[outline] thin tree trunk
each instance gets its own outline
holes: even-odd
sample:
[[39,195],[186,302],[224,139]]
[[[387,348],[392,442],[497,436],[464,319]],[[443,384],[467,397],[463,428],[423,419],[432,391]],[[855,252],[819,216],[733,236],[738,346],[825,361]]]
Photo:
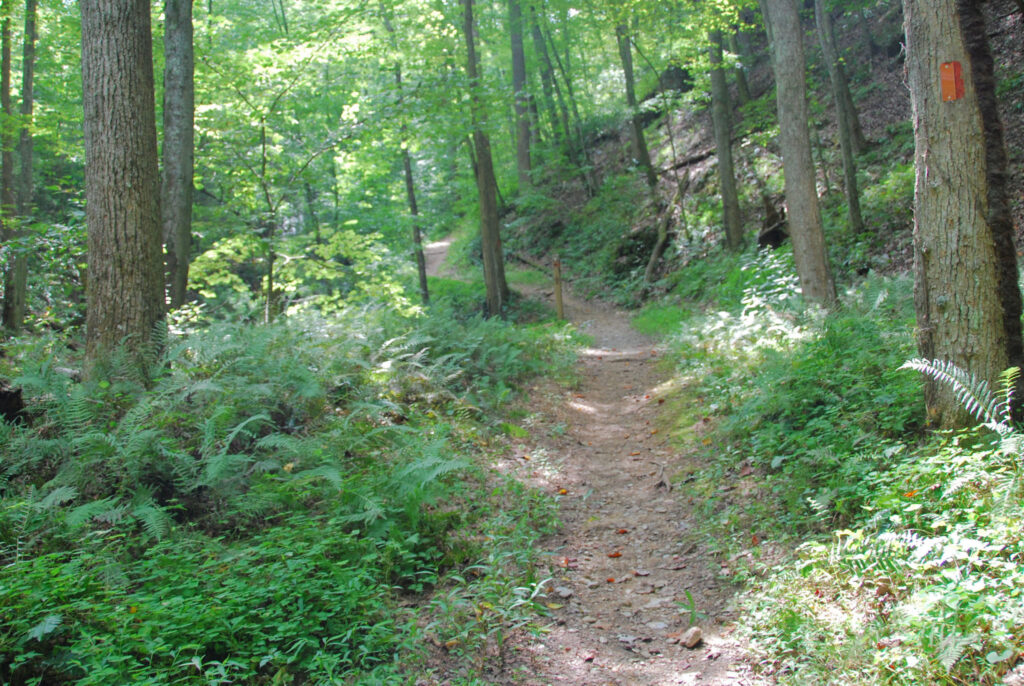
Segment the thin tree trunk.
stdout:
[[470,104],[473,127],[472,134],[481,221],[481,241],[488,316],[501,316],[509,294],[504,272],[504,263],[500,235],[497,195],[497,187],[489,138],[485,132],[484,108],[480,98],[479,58],[475,48],[473,10],[473,0],[462,0],[464,9],[463,29],[467,47],[467,73],[470,84]]
[[746,74],[746,68],[744,62],[745,55],[741,52],[739,42],[735,34],[730,34],[728,38],[729,49],[739,57],[739,62],[734,70],[737,86],[737,98],[739,106],[744,106],[752,100],[749,86]]
[[803,33],[795,0],[760,0],[771,40],[776,81],[778,118],[780,128],[779,143],[783,158],[785,193],[790,234],[793,243],[795,260],[804,297],[830,305],[836,301],[836,292],[827,255],[810,144],[809,119],[805,85],[805,63],[802,39]]
[[165,4],[163,130],[163,173],[161,191],[161,207],[164,242],[166,247],[166,269],[170,287],[170,308],[176,309],[185,303],[191,250],[191,233],[194,151],[194,72],[192,0],[166,0]]
[[657,177],[653,169],[647,145],[645,140],[635,92],[635,84],[632,57],[631,42],[625,25],[620,24],[616,28],[616,35],[621,63],[624,75],[626,90],[626,98],[631,114],[631,138],[633,146],[634,158],[644,174],[648,186],[653,189],[657,184]]
[[846,129],[846,134],[852,147],[852,154],[863,152],[868,146],[859,119],[849,86],[849,81],[835,42],[832,19],[823,0],[814,0],[815,16],[818,36],[832,88],[840,126]]
[[423,249],[422,232],[419,221],[419,214],[410,155],[407,148],[403,148],[403,165],[406,191],[410,214],[413,218],[412,237],[417,268],[421,299],[424,304],[429,304],[429,294],[425,255]]
[[159,179],[156,137],[150,8],[149,0],[80,0],[82,27],[82,57],[88,263],[86,341],[91,367],[108,351],[126,340],[139,351],[152,339],[155,325],[162,319],[164,310],[159,202]]
[[[31,130],[34,100],[34,74],[37,6],[36,0],[25,0],[25,30],[23,50],[22,79],[21,126],[19,137],[18,152],[20,160],[20,170],[17,187],[16,210],[21,225],[29,223],[32,209],[33,185],[33,140]],[[5,294],[2,317],[4,327],[11,332],[19,331],[23,325],[26,312],[27,293],[28,257],[23,245],[13,252],[11,263],[5,274]],[[16,235],[23,236],[25,231],[21,228]]]
[[858,234],[865,230],[860,208],[855,157],[857,143],[856,136],[860,128],[855,109],[851,112],[852,102],[842,65],[839,59],[834,40],[831,19],[823,0],[814,0],[816,24],[823,55],[828,71],[838,118],[838,128],[843,168],[844,187],[847,201],[849,226],[852,233]]
[[723,211],[723,218],[727,244],[730,249],[736,250],[742,245],[743,239],[742,223],[734,170],[731,141],[732,124],[731,117],[731,105],[723,67],[722,38],[720,31],[712,31],[709,35],[711,45],[710,49],[712,104],[712,118],[718,158],[718,171]]
[[[423,304],[429,304],[429,293],[425,258],[422,242],[422,231],[419,222],[419,214],[411,158],[407,144],[407,125],[403,119],[400,129],[402,143],[401,147],[404,177],[407,200],[412,222],[411,234],[413,246],[413,253],[416,264],[421,297]],[[385,28],[390,37],[392,47],[397,55],[397,44],[396,33],[383,3],[381,7]],[[402,84],[402,70],[400,62],[396,62],[394,69],[396,86],[401,94]]]
[[553,79],[553,71],[551,63],[547,56],[546,45],[540,28],[538,12],[535,6],[531,5],[531,34],[535,52],[540,64],[540,73],[543,99],[548,118],[550,122],[553,138],[561,144],[565,142],[568,132],[559,130],[559,122],[555,107]]
[[530,148],[531,130],[529,115],[529,96],[526,85],[526,66],[523,39],[523,19],[519,0],[508,0],[510,36],[513,77],[513,91],[516,120],[516,153],[519,187],[521,192],[530,186],[531,156]]

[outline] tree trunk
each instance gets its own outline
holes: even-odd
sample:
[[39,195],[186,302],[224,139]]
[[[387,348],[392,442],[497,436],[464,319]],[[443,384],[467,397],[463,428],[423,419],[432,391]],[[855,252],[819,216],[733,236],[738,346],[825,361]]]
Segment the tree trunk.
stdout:
[[843,168],[845,195],[847,200],[849,228],[853,233],[858,234],[865,230],[860,208],[855,155],[857,149],[856,136],[861,131],[856,112],[853,106],[844,70],[835,45],[831,19],[823,0],[814,0],[816,23],[819,40],[828,71],[837,113],[839,138]]
[[817,31],[824,59],[828,72],[839,120],[839,125],[845,129],[852,146],[852,153],[857,154],[864,151],[868,146],[859,119],[849,86],[849,80],[835,42],[832,18],[823,0],[814,0],[814,6]]
[[161,192],[161,203],[163,234],[166,247],[166,268],[170,289],[170,308],[175,309],[185,304],[191,248],[191,226],[193,183],[194,134],[194,70],[192,8],[192,0],[166,0],[165,4],[163,130],[163,174]]
[[746,73],[745,56],[741,49],[736,34],[730,34],[728,40],[729,49],[739,57],[739,62],[734,70],[737,87],[737,96],[738,103],[741,107],[749,103],[752,99]]
[[631,114],[631,136],[634,158],[637,164],[644,173],[646,182],[651,189],[657,186],[657,177],[653,169],[647,145],[645,140],[635,92],[635,84],[632,57],[631,42],[625,25],[620,24],[616,28],[616,35],[621,63],[624,75],[626,91],[626,98]]
[[[400,126],[402,160],[406,193],[409,210],[413,221],[411,232],[413,247],[413,255],[416,262],[421,299],[424,304],[429,304],[429,293],[425,257],[422,244],[422,232],[419,222],[419,214],[411,158],[407,145],[407,126],[404,120]],[[381,10],[385,28],[389,35],[392,48],[398,55],[398,48],[395,30],[385,5],[381,2]],[[396,86],[399,92],[400,104],[402,101],[402,67],[400,62],[396,62],[394,69]]]
[[475,26],[473,18],[473,0],[462,0],[464,8],[463,30],[467,46],[467,72],[471,88],[470,100],[476,173],[481,221],[481,243],[483,255],[484,275],[488,316],[501,316],[509,294],[504,272],[504,263],[500,235],[496,182],[489,138],[485,132],[484,107],[480,100],[479,61],[474,41]]
[[[950,361],[992,385],[1005,368],[1022,363],[1021,298],[1006,189],[1006,153],[995,101],[993,65],[980,6],[971,0],[903,0],[907,47],[907,71],[912,100],[915,137],[915,301],[919,350],[922,357]],[[965,425],[969,420],[949,386],[927,382],[925,395],[930,419],[939,426],[950,428]],[[940,95],[941,64],[956,61],[963,66],[964,97],[945,102]]]
[[520,193],[530,187],[531,156],[530,151],[531,128],[529,116],[529,96],[526,85],[526,67],[522,28],[523,24],[522,13],[519,0],[508,0],[510,37],[513,75],[513,90],[516,121],[516,153],[518,177]]
[[422,302],[425,304],[429,304],[429,294],[425,256],[422,241],[422,232],[419,222],[419,214],[416,196],[410,155],[407,148],[403,148],[402,152],[406,191],[410,214],[413,218],[412,233],[412,238],[414,249],[414,254],[417,265],[418,278]]
[[805,64],[802,37],[803,33],[795,0],[760,0],[772,44],[776,82],[778,116],[780,129],[779,143],[783,158],[785,193],[790,233],[793,242],[794,256],[805,298],[830,305],[836,301],[836,292],[827,255],[816,185],[816,178],[811,151],[805,83]]
[[159,183],[155,121],[150,4],[147,0],[81,0],[83,97],[86,164],[85,177],[88,256],[86,342],[90,367],[100,361],[106,353],[124,341],[139,353],[152,339],[155,325],[162,320],[164,310],[159,203]]
[[[0,220],[5,240],[11,242],[17,237],[15,213],[14,180],[13,128],[11,124],[14,116],[10,92],[11,82],[11,3],[6,0],[0,4],[0,80],[0,111],[4,120],[0,123]],[[8,305],[5,297],[4,310],[4,325],[8,322]],[[14,259],[6,270],[12,274],[14,270]],[[12,252],[17,255],[17,248]]]
[[723,218],[727,244],[730,249],[736,250],[742,245],[743,239],[742,221],[736,185],[731,144],[732,123],[731,118],[731,107],[724,69],[722,67],[722,37],[720,31],[712,31],[709,35],[711,43],[710,49],[712,104],[712,117],[718,160],[718,172],[723,211]]
[[540,19],[536,7],[531,4],[531,35],[536,55],[540,65],[540,73],[543,99],[548,118],[550,122],[554,139],[564,146],[568,136],[568,131],[559,129],[559,119],[555,108],[553,68],[547,53],[546,45],[539,24]]
[[[37,0],[26,0],[25,11],[25,32],[23,49],[21,123],[18,146],[20,167],[17,185],[16,210],[18,220],[23,226],[29,222],[32,209],[33,191],[33,141],[31,129],[34,103],[34,77]],[[12,332],[20,330],[23,325],[26,312],[27,293],[28,256],[23,245],[14,252],[5,276],[5,297],[3,305],[2,321],[6,329]],[[23,236],[25,232],[22,227],[16,234]]]

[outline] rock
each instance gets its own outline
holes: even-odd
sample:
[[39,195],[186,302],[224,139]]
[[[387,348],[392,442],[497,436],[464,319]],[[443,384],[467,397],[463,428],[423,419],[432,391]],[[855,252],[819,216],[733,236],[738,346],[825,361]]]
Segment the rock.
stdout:
[[653,630],[663,630],[668,628],[668,623],[661,621],[653,621],[646,624],[647,627]]
[[684,635],[680,639],[680,643],[691,649],[697,646],[702,640],[702,632],[700,628],[695,626],[686,631]]
[[597,622],[597,618],[592,616],[587,615],[589,616],[585,616],[582,618],[582,622],[592,624]]
[[573,592],[570,588],[563,586],[559,586],[554,589],[554,593],[561,598],[567,599],[573,596]]

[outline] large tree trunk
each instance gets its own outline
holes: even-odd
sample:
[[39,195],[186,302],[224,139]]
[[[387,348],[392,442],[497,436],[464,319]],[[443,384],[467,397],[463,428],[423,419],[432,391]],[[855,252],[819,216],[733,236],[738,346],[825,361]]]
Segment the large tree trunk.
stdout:
[[631,41],[626,26],[621,24],[616,27],[616,35],[621,63],[625,80],[626,98],[631,114],[630,127],[634,158],[644,174],[646,182],[651,189],[657,185],[657,177],[653,169],[638,109],[638,104],[635,92],[635,81],[632,57]]
[[831,18],[823,0],[815,0],[815,13],[818,36],[830,78],[837,115],[841,154],[843,163],[844,185],[847,202],[849,227],[853,233],[863,233],[864,227],[859,201],[855,155],[857,147],[856,138],[861,129],[853,106],[846,77],[834,41]]
[[779,143],[783,158],[785,193],[789,228],[794,250],[794,257],[805,298],[827,304],[835,303],[836,292],[827,255],[816,185],[816,177],[811,152],[808,109],[805,86],[805,63],[802,39],[803,33],[795,0],[760,0],[772,44],[780,131]]
[[86,338],[90,365],[95,365],[106,353],[123,342],[139,351],[150,341],[156,324],[162,319],[164,310],[159,203],[159,179],[157,159],[150,8],[149,0],[81,0],[84,128],[88,247],[87,311]]
[[[1005,368],[1022,363],[1021,303],[1012,224],[1006,196],[1006,155],[995,101],[993,67],[980,6],[971,0],[903,0],[907,47],[907,70],[912,100],[915,135],[915,298],[919,352],[923,358],[951,361],[992,385]],[[958,427],[970,421],[948,386],[927,382],[925,395],[931,421],[942,427]],[[958,62],[963,66],[963,98],[945,101],[940,94],[941,63]]]
[[723,219],[727,245],[732,249],[738,249],[743,243],[742,220],[740,212],[734,169],[731,142],[732,123],[731,118],[731,107],[724,69],[722,67],[723,56],[721,31],[712,31],[709,36],[711,43],[710,49],[712,104],[712,117],[718,160],[718,172],[723,210]]
[[170,289],[170,305],[173,310],[185,303],[191,247],[191,227],[193,180],[194,136],[194,67],[192,13],[192,0],[166,0],[164,45],[165,57],[163,110],[163,175],[161,191],[161,203],[163,234],[166,247],[166,266]]
[[475,163],[481,221],[481,240],[488,316],[501,316],[509,294],[504,272],[504,261],[501,243],[498,211],[497,188],[489,139],[485,131],[484,110],[479,91],[479,61],[474,40],[475,26],[473,18],[473,0],[462,0],[464,8],[464,19],[463,28],[468,52],[467,67],[471,92],[470,103],[473,125],[473,147],[475,151]]
[[[25,32],[23,49],[21,123],[18,146],[20,167],[17,185],[16,212],[22,225],[30,221],[33,195],[33,141],[31,129],[34,101],[34,77],[37,0],[26,0],[25,11]],[[15,252],[5,275],[5,294],[2,317],[4,327],[13,332],[20,330],[23,325],[26,311],[27,293],[28,255],[23,248]]]
[[519,0],[508,0],[510,37],[512,62],[514,106],[516,118],[516,153],[519,187],[521,192],[527,189],[530,185],[531,157],[530,150],[531,128],[529,114],[529,96],[526,85],[526,66],[523,39],[523,19]]

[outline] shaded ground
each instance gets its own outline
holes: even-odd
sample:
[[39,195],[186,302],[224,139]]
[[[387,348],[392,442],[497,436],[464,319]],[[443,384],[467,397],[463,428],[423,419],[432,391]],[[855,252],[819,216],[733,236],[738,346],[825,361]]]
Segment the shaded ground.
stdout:
[[[563,527],[558,534],[540,543],[551,569],[546,601],[551,609],[549,630],[540,637],[518,634],[486,659],[487,678],[494,684],[652,685],[657,684],[756,684],[731,635],[736,588],[719,579],[723,567],[688,534],[695,525],[693,509],[671,490],[672,478],[687,458],[670,444],[659,416],[669,374],[659,369],[660,354],[654,343],[631,328],[628,314],[603,304],[578,299],[565,293],[566,317],[595,342],[580,358],[578,387],[571,389],[546,381],[532,387],[527,405],[531,414],[522,423],[530,436],[512,441],[499,467],[559,497]],[[425,247],[430,273],[437,274],[448,247],[443,241]],[[702,640],[690,649],[683,644],[692,625],[701,629]],[[533,290],[525,295],[551,301],[551,293]]]

